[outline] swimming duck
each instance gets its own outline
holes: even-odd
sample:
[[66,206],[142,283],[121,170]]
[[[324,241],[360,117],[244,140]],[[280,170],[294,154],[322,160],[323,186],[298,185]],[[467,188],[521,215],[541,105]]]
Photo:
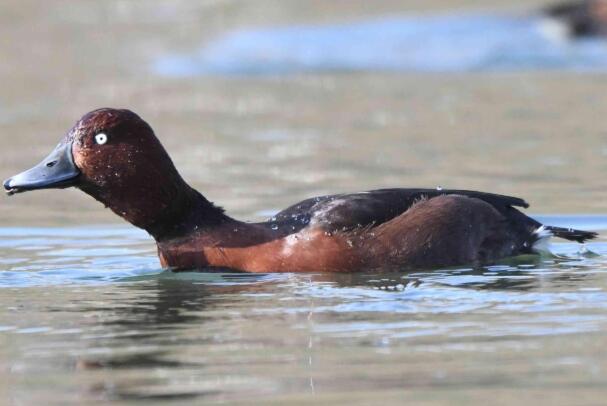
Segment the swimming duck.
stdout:
[[569,36],[573,38],[598,37],[603,37],[607,35],[607,0],[585,0],[581,1],[567,1],[546,7],[544,10],[545,15],[563,24]]
[[515,208],[529,206],[520,198],[466,190],[416,189],[385,189],[310,198],[285,209],[266,222],[250,223],[233,219],[184,181],[150,126],[136,114],[128,110],[103,108],[86,113],[69,131],[53,151],[40,164],[5,181],[4,186],[9,195],[38,189],[76,187],[98,200],[128,222],[147,231],[156,240],[161,266],[173,269],[227,268],[247,272],[345,272],[367,270],[399,270],[487,264],[505,257],[534,252],[536,245],[552,235],[579,242],[594,238],[597,233],[542,225]]

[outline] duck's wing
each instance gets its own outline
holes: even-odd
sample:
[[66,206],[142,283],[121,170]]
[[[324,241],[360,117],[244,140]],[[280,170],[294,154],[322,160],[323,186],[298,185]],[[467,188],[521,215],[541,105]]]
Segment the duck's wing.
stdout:
[[376,226],[392,219],[408,210],[416,202],[423,199],[430,199],[436,196],[454,194],[477,198],[490,204],[502,213],[511,210],[513,206],[528,207],[527,203],[519,198],[495,194],[463,190],[423,189],[383,189],[357,193],[322,196],[308,199],[291,206],[277,214],[269,222],[281,227],[286,226],[294,230],[298,230],[308,225],[317,225],[328,231],[346,231],[361,227]]

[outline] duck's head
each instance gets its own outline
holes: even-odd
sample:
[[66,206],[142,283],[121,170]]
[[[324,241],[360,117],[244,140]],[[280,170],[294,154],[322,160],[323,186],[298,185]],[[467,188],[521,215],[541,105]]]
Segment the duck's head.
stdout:
[[8,194],[12,194],[39,189],[77,187],[101,202],[128,221],[139,227],[146,228],[174,203],[191,190],[181,178],[168,155],[149,125],[136,114],[128,110],[104,108],[88,112],[74,125],[51,153],[39,164],[4,181],[4,186]]

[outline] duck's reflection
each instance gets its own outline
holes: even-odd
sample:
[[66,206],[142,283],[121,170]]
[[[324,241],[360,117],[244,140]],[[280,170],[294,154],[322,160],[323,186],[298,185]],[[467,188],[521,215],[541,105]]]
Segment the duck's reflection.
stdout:
[[538,290],[549,284],[553,288],[564,288],[575,285],[589,276],[584,273],[574,272],[576,259],[562,257],[542,255],[524,255],[501,261],[497,264],[490,266],[482,266],[470,268],[459,268],[411,271],[404,273],[361,273],[339,274],[324,274],[314,275],[312,280],[316,282],[331,283],[339,287],[366,287],[388,291],[399,292],[408,288],[412,289],[426,286],[430,284],[477,290],[492,291],[529,291]]
[[[170,376],[170,371],[187,370],[202,372],[205,367],[205,362],[175,356],[177,349],[184,349],[189,345],[205,345],[211,340],[204,332],[205,324],[214,318],[208,315],[216,309],[225,309],[235,304],[245,294],[271,290],[276,278],[268,278],[258,275],[226,274],[222,275],[199,273],[175,274],[165,273],[134,284],[123,285],[127,291],[120,303],[87,310],[104,312],[101,334],[92,338],[89,347],[93,349],[104,348],[111,350],[99,353],[94,351],[76,360],[75,368],[83,372],[98,370],[161,370]],[[184,399],[209,396],[218,392],[214,389],[172,390],[168,393],[161,389],[170,386],[162,379],[150,379],[148,372],[140,374],[143,378],[121,382],[98,382],[88,387],[89,394],[96,397],[100,396],[125,400],[130,399]],[[195,335],[192,330],[202,332]]]
[[[77,360],[76,367],[82,371],[106,370],[141,371],[141,378],[107,384],[98,382],[87,389],[92,395],[122,399],[166,399],[168,390],[172,399],[213,396],[217,394],[218,387],[194,388],[190,385],[177,385],[185,375],[205,376],[207,370],[217,365],[204,356],[206,344],[210,350],[224,342],[213,332],[230,329],[230,308],[237,312],[255,305],[251,297],[257,295],[264,297],[276,295],[271,309],[278,311],[282,305],[281,298],[306,297],[305,285],[313,289],[331,286],[331,300],[347,302],[349,295],[345,290],[350,288],[369,289],[405,294],[401,296],[395,295],[394,300],[407,299],[406,291],[433,286],[488,291],[508,291],[523,292],[543,289],[547,284],[553,289],[579,286],[579,280],[590,276],[579,272],[544,272],[546,257],[515,258],[508,263],[483,268],[422,271],[411,273],[359,273],[355,274],[269,275],[195,273],[165,273],[145,280],[122,285],[118,303],[98,309],[103,315],[99,336],[91,338],[90,349],[107,348],[111,351],[101,352],[93,351]],[[162,371],[158,378],[150,378],[150,370]],[[314,342],[314,332],[310,330],[309,343]],[[551,271],[558,270],[558,262],[550,266]],[[416,314],[402,314],[402,318],[416,317]],[[389,312],[392,305],[387,302],[385,311]],[[562,269],[573,266],[568,262]],[[338,296],[344,287],[343,297]]]

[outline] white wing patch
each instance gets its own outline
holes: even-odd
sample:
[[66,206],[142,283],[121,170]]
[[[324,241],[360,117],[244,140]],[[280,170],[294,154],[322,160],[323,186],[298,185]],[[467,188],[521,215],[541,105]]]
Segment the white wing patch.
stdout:
[[549,240],[553,235],[543,224],[532,233],[536,235],[537,240],[533,245],[533,250],[539,252],[544,251],[549,251]]

